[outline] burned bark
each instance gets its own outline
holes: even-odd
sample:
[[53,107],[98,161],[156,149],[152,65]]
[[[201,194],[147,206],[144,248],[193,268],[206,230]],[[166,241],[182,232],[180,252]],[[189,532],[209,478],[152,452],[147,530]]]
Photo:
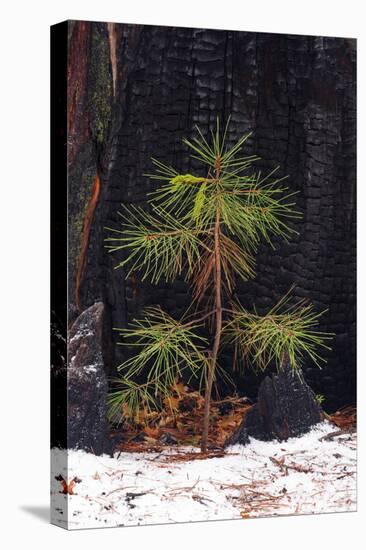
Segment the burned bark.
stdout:
[[314,393],[299,373],[294,372],[288,364],[277,374],[265,377],[259,388],[257,402],[245,416],[240,426],[228,440],[225,445],[230,445],[238,443],[245,445],[249,442],[249,437],[265,441],[274,440],[285,441],[291,437],[297,437],[307,432],[324,418],[320,405],[316,401]]
[[[89,39],[89,50],[82,49],[86,69],[80,67],[80,91],[87,77],[86,93],[76,105],[86,104],[85,115],[89,130],[86,141],[78,150],[69,169],[69,203],[70,296],[79,295],[81,310],[102,299],[110,327],[123,327],[146,306],[158,303],[173,316],[180,317],[191,301],[183,280],[170,285],[162,282],[154,288],[136,272],[125,278],[122,270],[113,269],[119,259],[108,256],[104,247],[105,227],[118,228],[120,203],[140,205],[146,201],[147,193],[154,190],[154,181],[142,175],[152,171],[151,156],[173,165],[183,173],[194,173],[200,168],[189,159],[181,137],[193,138],[196,123],[206,135],[218,116],[223,122],[231,115],[229,144],[248,131],[254,131],[247,143],[246,154],[257,154],[262,158],[257,167],[264,173],[279,165],[278,177],[289,175],[286,185],[296,194],[296,204],[303,217],[292,224],[299,234],[288,243],[274,241],[275,250],[263,243],[258,250],[256,279],[237,285],[236,298],[248,309],[255,303],[259,313],[265,313],[295,283],[295,296],[309,298],[318,310],[329,309],[321,319],[320,330],[337,334],[326,357],[328,364],[320,371],[309,362],[303,365],[306,378],[316,392],[325,394],[325,409],[330,410],[355,402],[355,264],[356,260],[355,241],[356,215],[355,204],[356,43],[352,39],[135,25],[91,23],[89,30],[74,21],[72,40]],[[126,359],[124,347],[116,345],[116,334],[111,331],[104,343],[107,373],[116,374],[115,367]],[[261,378],[249,373],[243,378],[235,377],[238,392],[255,398]],[[84,221],[97,172],[100,178],[100,190],[86,241]],[[230,369],[232,358],[229,353],[223,359],[223,367]],[[83,269],[75,292],[77,274],[80,264]]]

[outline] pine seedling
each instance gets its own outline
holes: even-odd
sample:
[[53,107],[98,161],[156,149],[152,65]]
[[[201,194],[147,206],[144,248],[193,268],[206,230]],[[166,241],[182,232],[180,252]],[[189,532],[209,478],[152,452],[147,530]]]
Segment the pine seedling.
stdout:
[[[302,303],[290,308],[287,296],[265,316],[247,312],[238,304],[232,304],[232,296],[237,278],[246,281],[255,277],[255,257],[260,242],[265,241],[274,247],[273,238],[289,240],[295,232],[290,222],[300,216],[295,207],[294,196],[284,183],[286,178],[276,177],[278,167],[265,176],[255,168],[258,156],[243,156],[243,149],[250,134],[243,136],[232,147],[227,144],[229,121],[221,134],[218,120],[215,128],[208,140],[198,127],[196,138],[183,140],[192,158],[199,161],[202,170],[197,174],[181,174],[174,168],[156,159],[151,159],[156,171],[146,176],[159,183],[158,189],[149,194],[148,209],[124,205],[120,229],[111,229],[106,245],[110,253],[120,252],[124,257],[115,268],[127,266],[127,277],[133,272],[140,272],[142,279],[148,278],[151,282],[172,281],[180,274],[191,285],[193,300],[197,308],[204,303],[206,310],[177,321],[159,308],[148,309],[141,320],[137,320],[128,328],[120,331],[124,343],[135,349],[136,353],[119,367],[121,375],[117,387],[109,399],[112,418],[122,406],[137,410],[141,406],[158,410],[178,377],[197,378],[205,395],[201,450],[207,451],[212,387],[215,380],[224,374],[218,360],[223,344],[233,344],[239,352],[249,354],[253,366],[265,369],[273,360],[280,369],[284,360],[289,360],[293,369],[300,369],[302,361],[307,354],[318,366],[321,359],[318,350],[330,335],[317,332],[315,325],[320,314],[313,313],[312,306]],[[208,338],[201,336],[204,328],[209,334]]]

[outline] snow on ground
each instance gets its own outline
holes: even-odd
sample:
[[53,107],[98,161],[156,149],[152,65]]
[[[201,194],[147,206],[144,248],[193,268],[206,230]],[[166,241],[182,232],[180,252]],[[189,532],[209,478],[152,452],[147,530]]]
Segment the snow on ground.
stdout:
[[[126,525],[124,526],[269,516],[280,515],[356,511],[356,434],[345,434],[330,440],[318,440],[323,436],[338,429],[333,425],[324,421],[306,435],[283,442],[264,442],[252,439],[248,446],[236,445],[228,448],[225,457],[183,461],[177,460],[177,455],[199,450],[185,447],[169,447],[161,453],[116,453],[114,458],[77,451],[52,450],[53,473],[51,490],[55,509],[53,513],[54,522],[72,529]],[[60,474],[70,481],[75,476],[82,480],[74,486],[75,495],[61,494],[61,483],[54,478]],[[69,470],[67,475],[66,462]]]

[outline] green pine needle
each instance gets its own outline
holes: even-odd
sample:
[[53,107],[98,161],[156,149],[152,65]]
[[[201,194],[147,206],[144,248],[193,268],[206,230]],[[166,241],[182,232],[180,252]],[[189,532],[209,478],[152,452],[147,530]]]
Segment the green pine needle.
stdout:
[[262,370],[266,369],[270,363],[274,362],[279,370],[287,360],[294,371],[299,371],[307,355],[320,369],[320,364],[325,361],[318,352],[319,348],[331,350],[325,343],[332,338],[334,334],[317,331],[319,319],[327,310],[318,313],[314,311],[313,305],[304,300],[297,301],[294,305],[290,305],[290,296],[288,292],[266,315],[261,316],[256,313],[251,313],[245,310],[238,304],[233,311],[232,320],[227,325],[225,331],[227,340],[235,344],[243,359],[247,359],[252,365],[257,366]]
[[168,212],[158,207],[154,208],[153,213],[149,213],[140,208],[131,206],[124,207],[125,215],[119,213],[124,220],[129,219],[123,222],[121,230],[110,229],[116,236],[106,238],[106,247],[110,253],[127,250],[128,254],[115,268],[119,268],[127,264],[129,265],[128,277],[133,271],[144,271],[142,281],[149,277],[154,284],[163,278],[168,281],[172,280],[185,269],[186,278],[190,276],[201,257],[201,249],[204,245],[200,238],[201,232],[192,226],[182,223]]
[[[145,308],[145,315],[142,319],[133,321],[128,329],[116,329],[122,338],[121,344],[138,350],[134,355],[123,363],[117,368],[121,373],[120,388],[114,392],[110,402],[111,414],[115,416],[123,403],[127,403],[129,408],[135,411],[140,407],[142,402],[149,408],[155,410],[160,408],[163,398],[169,395],[177,379],[181,379],[185,375],[198,380],[206,366],[207,360],[205,353],[208,341],[196,332],[202,323],[176,321],[159,307]],[[140,385],[134,382],[143,374],[147,383]]]

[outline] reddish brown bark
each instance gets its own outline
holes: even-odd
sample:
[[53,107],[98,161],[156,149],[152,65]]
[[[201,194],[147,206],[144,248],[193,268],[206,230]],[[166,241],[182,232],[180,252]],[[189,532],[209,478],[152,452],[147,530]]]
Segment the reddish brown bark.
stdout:
[[113,98],[117,97],[116,96],[117,86],[117,52],[118,30],[118,25],[114,23],[108,23],[107,26],[108,30],[108,34],[110,54],[110,60],[112,73],[113,91]]
[[69,44],[68,67],[67,79],[68,83],[67,88],[67,115],[68,137],[68,161],[69,165],[73,162],[80,147],[87,140],[89,132],[89,128],[86,105],[88,64],[91,32],[90,22],[75,22]]

